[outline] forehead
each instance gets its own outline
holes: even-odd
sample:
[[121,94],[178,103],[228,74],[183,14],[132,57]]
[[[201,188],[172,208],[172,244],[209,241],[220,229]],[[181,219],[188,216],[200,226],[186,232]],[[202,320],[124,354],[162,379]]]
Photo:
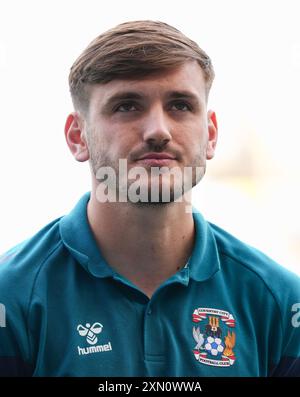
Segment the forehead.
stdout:
[[104,104],[114,96],[123,92],[129,91],[132,92],[136,91],[144,96],[164,96],[167,92],[174,91],[190,92],[191,95],[197,96],[199,100],[206,97],[206,84],[203,72],[199,64],[195,61],[188,61],[181,65],[172,69],[152,74],[136,79],[132,78],[128,79],[115,79],[108,83],[92,85],[89,89],[90,97],[90,105],[96,104],[99,105]]

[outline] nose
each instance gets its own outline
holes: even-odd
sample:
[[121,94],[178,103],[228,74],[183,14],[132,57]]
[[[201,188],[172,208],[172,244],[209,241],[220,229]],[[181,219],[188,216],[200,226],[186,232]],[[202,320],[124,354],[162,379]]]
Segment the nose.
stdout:
[[144,121],[145,122],[143,132],[143,137],[145,142],[152,144],[165,144],[169,142],[172,138],[170,127],[168,120],[168,117],[161,105],[158,104],[151,109],[148,113]]

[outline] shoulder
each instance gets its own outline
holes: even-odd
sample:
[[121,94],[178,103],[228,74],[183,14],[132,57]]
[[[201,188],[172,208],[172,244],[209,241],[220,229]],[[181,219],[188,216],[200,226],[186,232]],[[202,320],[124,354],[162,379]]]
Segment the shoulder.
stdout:
[[229,233],[212,223],[208,224],[214,236],[222,265],[234,268],[230,270],[238,273],[245,272],[249,275],[249,282],[261,281],[273,296],[279,306],[291,305],[296,302],[300,302],[300,279],[297,275],[280,265],[265,254],[259,250],[241,241]]
[[[242,266],[255,273],[264,279],[269,278],[283,277],[289,280],[295,280],[299,282],[299,277],[295,274],[291,272],[284,267],[280,265],[263,252],[245,243],[221,228],[213,224],[208,222],[208,224],[215,238],[219,254],[224,256]],[[271,270],[273,274],[269,274]]]
[[23,301],[29,298],[36,279],[40,271],[47,262],[50,257],[55,254],[62,244],[59,232],[59,218],[53,221],[43,228],[40,231],[30,238],[12,248],[4,254],[0,256],[0,301],[3,302],[9,301],[17,303],[21,296]]

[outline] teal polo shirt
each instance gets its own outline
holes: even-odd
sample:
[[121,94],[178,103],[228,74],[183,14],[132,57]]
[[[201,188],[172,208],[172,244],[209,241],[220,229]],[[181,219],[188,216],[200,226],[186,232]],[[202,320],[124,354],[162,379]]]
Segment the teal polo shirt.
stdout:
[[199,377],[232,376],[300,376],[300,285],[298,277],[275,263],[259,251],[246,245],[216,226],[205,221],[201,214],[195,211],[193,215],[196,233],[194,248],[188,264],[162,284],[150,299],[132,283],[114,271],[104,259],[95,241],[87,220],[88,192],[69,214],[52,222],[31,238],[12,249],[1,257],[0,272],[0,376],[195,376]]

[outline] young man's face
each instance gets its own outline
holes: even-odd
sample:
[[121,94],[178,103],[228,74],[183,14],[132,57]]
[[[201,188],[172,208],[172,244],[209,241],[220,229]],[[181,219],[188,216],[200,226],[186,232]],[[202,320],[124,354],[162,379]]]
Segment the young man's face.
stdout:
[[[201,179],[205,172],[206,159],[213,157],[217,136],[217,126],[214,112],[207,112],[206,105],[206,87],[201,68],[196,61],[190,61],[171,70],[152,75],[136,80],[114,80],[106,84],[95,85],[91,87],[89,110],[86,121],[88,148],[92,169],[95,175],[100,167],[112,167],[119,176],[119,159],[126,159],[128,171],[134,167],[141,167],[146,171],[146,175],[140,177],[139,183],[147,188],[150,197],[151,185],[160,186],[160,202],[162,185],[170,191],[170,201],[174,201],[178,196],[174,190],[174,183],[183,184],[185,167],[190,167],[194,172],[186,172],[186,178],[185,183],[194,186]],[[178,173],[175,177],[166,177],[167,173],[162,173],[164,177],[151,174],[152,167],[165,167],[169,170],[176,168],[182,173],[182,182]],[[130,185],[134,181],[120,176],[118,180],[118,186]]]

